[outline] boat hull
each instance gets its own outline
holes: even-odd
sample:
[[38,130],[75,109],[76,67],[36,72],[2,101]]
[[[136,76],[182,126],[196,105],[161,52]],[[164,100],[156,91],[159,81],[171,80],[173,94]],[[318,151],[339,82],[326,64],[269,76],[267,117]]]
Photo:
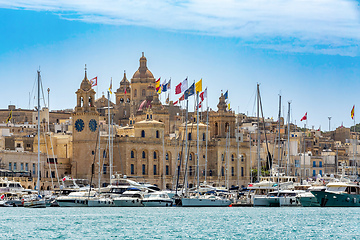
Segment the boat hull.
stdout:
[[142,200],[136,199],[114,199],[114,205],[117,207],[142,207],[144,206],[141,201]]
[[358,194],[339,193],[323,191],[319,192],[310,192],[315,196],[321,207],[360,207],[360,195]]
[[167,207],[172,206],[172,200],[143,200],[142,203],[145,207]]
[[113,201],[109,199],[90,199],[92,200],[88,200],[88,207],[113,207],[115,206]]
[[46,205],[45,200],[36,200],[32,201],[24,202],[24,207],[29,208],[46,208]]
[[185,207],[227,207],[232,203],[230,200],[226,199],[212,199],[194,198],[182,198],[182,206]]
[[303,197],[297,197],[297,200],[300,202],[301,206],[306,207],[320,207],[320,205],[315,196],[305,196]]
[[87,200],[79,200],[71,199],[67,199],[65,200],[56,200],[58,203],[60,207],[87,207],[88,205]]

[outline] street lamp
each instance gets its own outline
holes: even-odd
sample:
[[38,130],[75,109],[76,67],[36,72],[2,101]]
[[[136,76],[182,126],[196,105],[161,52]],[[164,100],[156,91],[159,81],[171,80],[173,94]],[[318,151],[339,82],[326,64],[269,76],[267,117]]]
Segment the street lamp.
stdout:
[[328,117],[329,121],[329,133],[330,131],[330,124],[332,116],[331,118],[330,116]]

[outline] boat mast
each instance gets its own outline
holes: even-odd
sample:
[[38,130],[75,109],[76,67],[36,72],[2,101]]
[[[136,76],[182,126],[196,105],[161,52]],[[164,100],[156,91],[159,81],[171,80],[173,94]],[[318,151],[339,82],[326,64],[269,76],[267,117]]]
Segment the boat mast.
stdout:
[[[280,168],[281,164],[280,159],[280,147],[281,141],[280,137],[281,137],[280,133],[281,123],[280,125],[281,115],[281,95],[279,95],[279,107],[278,124],[278,180],[279,178]],[[271,168],[273,167],[273,163],[272,162],[272,166]]]
[[163,160],[163,164],[162,162],[163,168],[163,172],[162,176],[163,184],[163,190],[166,190],[166,181],[165,177],[167,176],[165,176],[166,172],[165,159],[165,145],[164,140],[165,130],[165,126],[163,131],[162,138],[162,144]]
[[240,167],[240,163],[239,146],[239,107],[238,107],[237,124],[236,134],[237,150],[237,184],[239,187],[239,183]]
[[98,186],[99,190],[98,191],[100,195],[100,191],[101,177],[101,157],[100,150],[101,152],[100,141],[100,125],[99,123],[98,130],[98,163],[99,167],[98,176],[99,180],[98,178]]
[[204,184],[206,184],[207,178],[207,165],[208,161],[207,157],[208,143],[208,131],[209,119],[208,121],[209,116],[208,111],[209,111],[208,104],[208,98],[206,97],[207,114],[206,123],[206,143],[205,160],[205,179]]
[[199,93],[200,92],[196,91],[196,98],[197,114],[197,155],[196,153],[197,157],[197,188],[199,191],[199,184],[200,186],[199,180],[200,182],[200,178],[199,173],[200,175],[199,166]]
[[187,151],[188,147],[188,125],[187,127],[188,119],[188,99],[186,99],[186,108],[185,125],[185,165],[184,183],[185,192],[185,196],[187,196],[187,186],[188,182],[187,175],[187,169],[188,155]]
[[290,156],[290,131],[291,133],[290,128],[290,104],[291,104],[289,100],[288,105],[288,125],[287,142],[287,149],[288,147],[287,156],[287,162],[286,171],[286,175],[289,176],[289,172]]
[[38,75],[38,104],[37,108],[38,112],[38,167],[37,182],[37,186],[36,186],[38,191],[38,195],[40,195],[40,72],[39,70],[37,71]]
[[260,170],[261,172],[260,165],[260,120],[259,113],[260,99],[259,84],[257,84],[257,181],[260,181]]
[[111,143],[111,128],[110,124],[111,126],[110,113],[110,91],[108,91],[108,136],[109,152],[109,158],[110,172],[109,170],[110,183],[111,185],[112,169],[112,160]]

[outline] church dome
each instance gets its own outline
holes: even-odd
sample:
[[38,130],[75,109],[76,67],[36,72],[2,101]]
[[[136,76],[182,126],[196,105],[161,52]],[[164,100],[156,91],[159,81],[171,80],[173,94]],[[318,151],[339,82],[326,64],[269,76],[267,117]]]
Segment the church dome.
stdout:
[[144,52],[142,52],[142,56],[139,61],[140,63],[140,65],[138,69],[134,74],[132,78],[133,79],[147,79],[149,78],[154,79],[154,77],[150,70],[147,67],[147,60],[145,56],[144,57]]
[[154,78],[154,77],[150,70],[147,69],[144,73],[141,73],[140,70],[138,70],[134,73],[133,78]]

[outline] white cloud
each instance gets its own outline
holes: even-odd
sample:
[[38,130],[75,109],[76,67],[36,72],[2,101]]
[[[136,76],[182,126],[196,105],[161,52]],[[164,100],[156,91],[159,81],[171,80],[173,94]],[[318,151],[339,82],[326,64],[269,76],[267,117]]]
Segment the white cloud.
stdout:
[[186,1],[154,0],[150,1],[132,0],[56,0],[12,0],[8,1],[0,0],[0,7],[7,8],[41,11],[51,11],[66,19],[106,24],[121,25],[134,25],[199,34],[238,38],[250,45],[265,48],[297,52],[313,52],[325,54],[335,54],[355,56],[360,54],[359,46],[360,36],[360,26],[359,7],[357,1],[347,0],[190,0]]

